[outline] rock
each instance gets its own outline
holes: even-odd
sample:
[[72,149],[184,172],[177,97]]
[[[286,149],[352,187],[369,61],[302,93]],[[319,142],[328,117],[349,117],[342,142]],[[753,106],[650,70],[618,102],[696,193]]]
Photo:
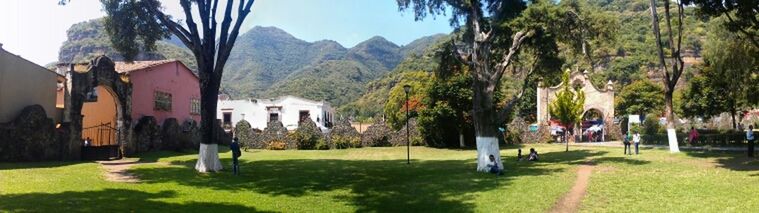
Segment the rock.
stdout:
[[55,128],[53,119],[48,118],[43,108],[39,105],[32,105],[24,108],[20,114],[13,121],[4,124],[0,124],[0,161],[33,161],[56,160],[61,159],[62,147],[58,141],[58,133]]
[[134,152],[129,152],[132,148],[127,148],[128,151],[127,154],[130,155],[134,153],[139,153],[157,150],[161,149],[162,145],[162,140],[161,127],[157,124],[156,119],[152,116],[144,116],[140,118],[134,128],[134,134],[133,138],[134,144]]
[[332,149],[340,149],[354,147],[360,147],[361,145],[360,134],[355,128],[351,126],[349,121],[346,119],[337,119],[332,129],[329,133],[326,142],[328,147]]
[[[417,125],[416,118],[410,118],[408,125],[408,138],[412,145],[426,145],[418,129]],[[391,146],[406,146],[407,140],[407,130],[405,124],[402,128],[396,131],[391,135],[390,142]]]
[[269,122],[263,132],[257,135],[256,142],[260,144],[263,148],[276,150],[287,149],[288,147],[295,148],[297,147],[293,144],[289,144],[288,139],[288,132],[281,122],[277,121],[272,121],[274,122]]
[[365,147],[375,147],[390,146],[390,136],[394,133],[386,124],[382,119],[375,119],[375,123],[370,126],[363,132],[361,140],[361,145]]
[[293,140],[295,140],[296,145],[297,149],[303,149],[308,150],[317,148],[317,144],[321,142],[325,145],[325,139],[319,127],[310,119],[306,119],[300,122],[298,128],[295,132],[291,134]]
[[201,139],[200,129],[198,124],[195,120],[191,119],[186,119],[181,126],[181,131],[179,140],[182,148],[187,149],[197,150],[199,147]]
[[181,129],[176,119],[174,118],[165,119],[161,129],[161,137],[162,145],[161,150],[168,150],[177,151],[181,150],[182,146],[180,139],[180,135]]

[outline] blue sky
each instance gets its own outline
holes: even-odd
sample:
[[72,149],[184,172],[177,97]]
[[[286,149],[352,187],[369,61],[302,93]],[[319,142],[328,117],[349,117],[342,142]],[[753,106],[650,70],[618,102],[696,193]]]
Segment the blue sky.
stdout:
[[[428,18],[423,21],[416,22],[411,11],[399,12],[395,0],[259,0],[254,3],[251,15],[246,20],[241,31],[246,31],[254,26],[273,26],[283,29],[298,38],[308,41],[313,41],[327,39],[336,41],[346,47],[352,47],[358,43],[374,36],[381,36],[399,45],[404,45],[420,37],[440,33],[447,33],[451,31],[447,17]],[[1,0],[0,5],[0,41],[4,49],[41,65],[56,61],[59,48],[66,39],[66,30],[73,24],[105,15],[98,0],[73,0],[66,6],[57,5],[58,0]],[[180,18],[184,18],[177,0],[163,0],[166,12]]]

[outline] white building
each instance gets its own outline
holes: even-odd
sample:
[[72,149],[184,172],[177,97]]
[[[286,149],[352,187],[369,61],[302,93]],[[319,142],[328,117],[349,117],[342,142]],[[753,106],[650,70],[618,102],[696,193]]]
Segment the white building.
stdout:
[[314,101],[292,96],[283,96],[276,99],[258,99],[236,100],[227,100],[223,98],[219,98],[217,109],[217,119],[221,120],[226,129],[233,128],[239,121],[244,119],[251,124],[252,128],[263,130],[269,121],[278,120],[289,130],[293,130],[297,129],[299,121],[306,118],[312,119],[323,132],[332,126],[334,111],[328,103],[324,101]]

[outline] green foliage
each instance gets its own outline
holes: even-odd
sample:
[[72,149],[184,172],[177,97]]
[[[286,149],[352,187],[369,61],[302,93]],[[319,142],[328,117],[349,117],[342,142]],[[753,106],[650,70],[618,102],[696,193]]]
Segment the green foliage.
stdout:
[[237,137],[241,146],[242,147],[247,150],[248,149],[252,147],[254,142],[253,133],[251,127],[251,125],[245,120],[240,120],[236,125],[234,131],[235,137]]
[[642,127],[636,124],[633,127],[633,133],[636,132],[640,133],[644,135],[653,135],[663,133],[665,132],[665,128],[659,122],[659,116],[656,115],[658,114],[649,114],[648,116],[647,114],[643,123]]
[[[472,138],[474,131],[470,112],[472,108],[472,100],[473,92],[471,86],[472,82],[472,78],[466,67],[456,63],[441,63],[441,65],[436,71],[431,84],[427,92],[424,102],[425,107],[419,112],[418,123],[418,128],[422,136],[429,146],[438,147],[459,147],[459,134],[465,135],[465,138]],[[444,54],[440,56],[448,56],[451,54]]]
[[562,89],[556,94],[556,98],[553,102],[549,103],[548,109],[552,117],[558,119],[563,126],[570,126],[581,121],[584,110],[585,95],[583,91],[572,88],[569,78],[571,70],[566,70],[562,77]]
[[309,119],[304,120],[306,121],[301,121],[296,131],[291,134],[292,139],[295,140],[298,149],[304,149],[306,150],[323,148],[326,144],[318,144],[321,143],[326,143],[323,138],[321,131],[315,123]]
[[628,115],[632,114],[643,115],[662,112],[664,105],[664,90],[661,85],[656,84],[648,80],[639,80],[625,87],[615,98],[615,111],[617,115]]
[[[430,73],[423,71],[418,71],[414,72],[404,72],[400,82],[396,84],[390,91],[388,100],[384,106],[384,111],[387,121],[393,129],[399,129],[405,124],[406,118],[406,110],[408,107],[409,116],[415,117],[420,109],[425,107],[422,101],[426,98],[425,95],[429,87],[432,78]],[[408,104],[405,103],[406,95],[404,90],[404,85],[411,85],[411,90],[408,95]]]
[[104,24],[105,28],[110,36],[110,41],[114,48],[123,55],[126,61],[132,61],[139,54],[141,50],[152,51],[155,47],[156,42],[169,36],[168,31],[165,26],[160,23],[158,19],[149,12],[151,8],[161,8],[160,1],[150,0],[135,1],[113,0],[101,0],[103,8],[108,15],[105,19]]
[[736,33],[740,33],[746,37],[756,48],[759,48],[759,0],[731,0],[727,1],[717,0],[684,0],[684,4],[695,4],[698,8],[700,13],[714,17],[729,17],[729,20],[723,23],[727,30]]
[[759,87],[757,83],[759,79],[759,73],[756,69],[759,65],[759,48],[747,43],[741,37],[725,29],[722,19],[714,19],[711,23],[709,36],[705,47],[704,56],[705,64],[696,68],[700,71],[700,76],[694,77],[690,82],[689,87],[684,93],[684,99],[680,107],[686,117],[693,117],[697,116],[709,118],[724,112],[734,112],[753,107],[759,104]]

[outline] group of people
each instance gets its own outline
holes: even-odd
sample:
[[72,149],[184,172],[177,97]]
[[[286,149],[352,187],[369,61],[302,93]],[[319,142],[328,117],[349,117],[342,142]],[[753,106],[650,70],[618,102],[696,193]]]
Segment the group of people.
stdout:
[[[489,161],[487,165],[488,170],[489,172],[494,174],[501,175],[503,174],[503,168],[500,168],[497,163],[495,158],[494,155],[489,155]],[[534,148],[530,148],[530,152],[527,158],[526,159],[528,161],[538,161],[539,157],[538,153],[537,152]],[[521,161],[525,160],[525,159],[522,155],[522,150],[518,149],[517,161]]]
[[641,141],[641,137],[639,133],[636,131],[631,135],[629,131],[626,133],[623,139],[624,149],[624,154],[627,155],[632,155],[632,151],[631,144],[634,144],[635,150],[635,154],[638,155],[639,153],[639,146]]

